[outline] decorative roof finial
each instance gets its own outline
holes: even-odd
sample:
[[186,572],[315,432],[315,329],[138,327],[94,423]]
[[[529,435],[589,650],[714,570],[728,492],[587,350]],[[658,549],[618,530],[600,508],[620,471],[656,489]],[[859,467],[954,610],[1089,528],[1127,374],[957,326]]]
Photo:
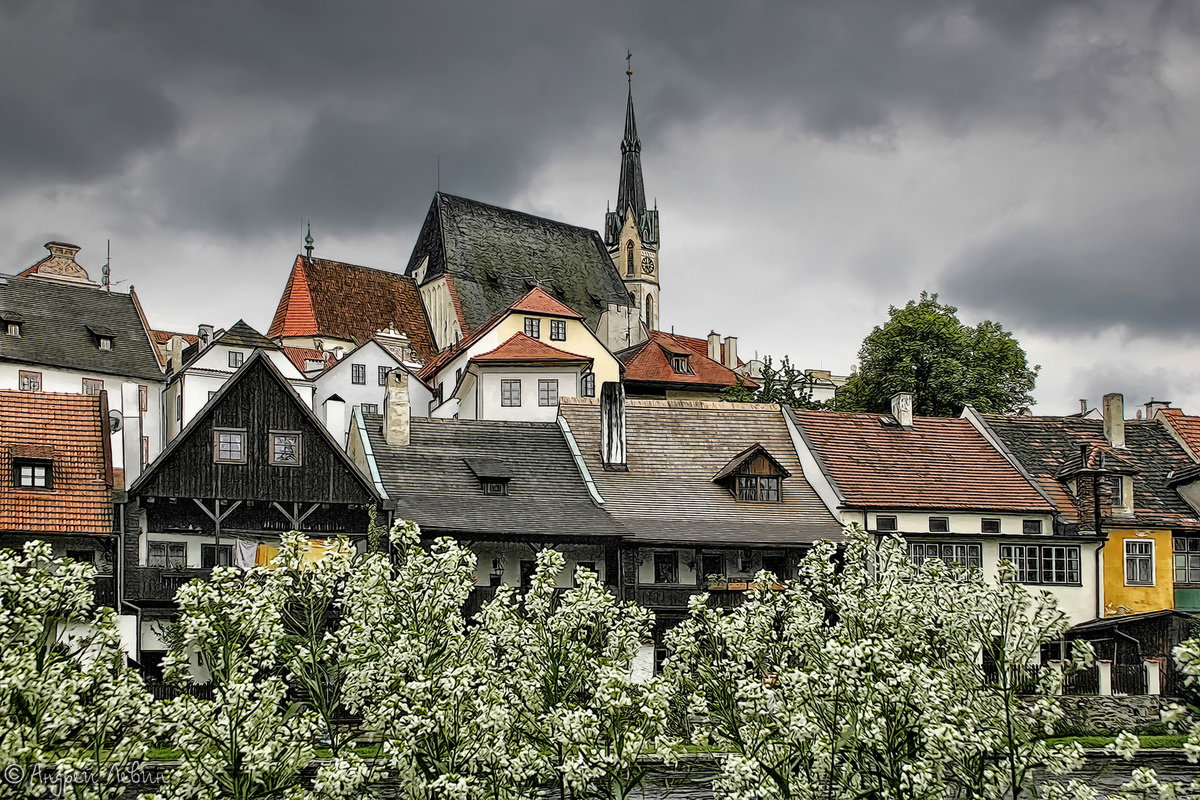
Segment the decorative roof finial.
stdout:
[[631,59],[632,55],[631,51],[627,49],[626,62],[627,60],[627,68],[626,72],[627,78],[627,82],[631,83],[631,78],[633,74],[633,71],[631,67]]
[[307,257],[311,258],[314,250],[314,239],[311,233],[311,223],[309,220],[307,228],[307,233],[304,240]]

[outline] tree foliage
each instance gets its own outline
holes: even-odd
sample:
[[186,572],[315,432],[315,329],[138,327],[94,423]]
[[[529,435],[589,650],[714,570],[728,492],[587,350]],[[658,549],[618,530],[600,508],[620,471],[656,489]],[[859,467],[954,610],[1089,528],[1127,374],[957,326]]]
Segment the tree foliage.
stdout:
[[914,413],[925,416],[957,416],[968,403],[984,413],[1013,413],[1033,403],[1031,395],[1040,366],[1029,367],[1024,349],[1001,324],[988,320],[971,327],[958,320],[956,307],[940,303],[937,294],[922,292],[918,300],[911,300],[902,308],[890,307],[888,322],[871,330],[859,350],[859,369],[837,393],[836,409],[849,411],[888,412],[891,397],[898,392],[915,393]]
[[794,366],[790,361],[789,356],[784,355],[776,369],[770,356],[764,356],[761,377],[756,378],[758,388],[752,388],[740,379],[736,386],[726,388],[722,394],[724,399],[731,402],[760,403],[775,403],[801,409],[819,409],[827,407],[825,403],[812,400],[815,381],[812,375]]

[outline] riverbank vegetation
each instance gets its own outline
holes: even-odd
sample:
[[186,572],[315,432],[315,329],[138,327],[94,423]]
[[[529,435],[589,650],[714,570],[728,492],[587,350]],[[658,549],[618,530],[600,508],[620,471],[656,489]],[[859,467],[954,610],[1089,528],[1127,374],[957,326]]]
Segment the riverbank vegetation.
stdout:
[[[120,651],[115,615],[91,605],[88,567],[53,560],[44,544],[0,557],[0,762],[21,768],[3,773],[0,791],[6,797],[50,796],[56,788],[32,779],[38,770],[95,770],[96,780],[68,786],[76,797],[112,798],[125,790],[110,768],[158,755],[175,757],[158,797],[317,800],[385,796],[426,800],[505,800],[537,796],[623,800],[637,794],[653,763],[669,765],[689,751],[715,754],[717,796],[739,800],[904,799],[1031,797],[1032,775],[1067,775],[1090,741],[1047,739],[1059,718],[1060,669],[1031,670],[1042,643],[1060,637],[1067,622],[1049,600],[1014,582],[984,583],[978,576],[936,561],[915,567],[899,543],[849,530],[842,545],[818,544],[800,563],[796,580],[782,584],[763,574],[740,607],[723,611],[695,597],[685,620],[666,636],[670,654],[658,676],[646,669],[654,621],[649,611],[613,598],[589,569],[562,580],[563,558],[544,550],[527,590],[505,587],[470,621],[461,612],[475,581],[475,556],[451,539],[423,545],[415,525],[400,523],[389,533],[387,551],[357,555],[347,546],[314,563],[304,560],[302,536],[290,534],[272,568],[214,570],[213,579],[181,588],[165,674],[181,688],[200,678],[212,689],[155,703]],[[1183,786],[1159,790],[1154,776],[1135,771],[1130,797],[1185,796]],[[1087,800],[1090,789],[1064,780],[1041,788],[1041,797]],[[1183,646],[1177,655],[1186,674],[1200,678],[1200,643]],[[1101,745],[1124,755],[1159,742],[1123,735]],[[1181,745],[1192,759],[1200,757],[1200,726]],[[1089,651],[1079,647],[1068,670],[1085,666]],[[1185,709],[1171,709],[1167,722],[1183,723]]]

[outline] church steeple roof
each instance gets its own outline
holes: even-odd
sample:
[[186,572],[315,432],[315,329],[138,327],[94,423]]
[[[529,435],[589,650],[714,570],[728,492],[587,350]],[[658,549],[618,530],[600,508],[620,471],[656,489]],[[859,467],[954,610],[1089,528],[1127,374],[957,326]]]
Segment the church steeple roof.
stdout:
[[621,228],[624,224],[627,213],[632,212],[633,218],[644,243],[656,243],[658,238],[657,210],[648,212],[641,163],[641,142],[637,131],[632,92],[632,69],[626,68],[628,88],[624,133],[621,145],[621,167],[616,208],[607,214],[605,230],[606,244],[611,247],[618,244]]

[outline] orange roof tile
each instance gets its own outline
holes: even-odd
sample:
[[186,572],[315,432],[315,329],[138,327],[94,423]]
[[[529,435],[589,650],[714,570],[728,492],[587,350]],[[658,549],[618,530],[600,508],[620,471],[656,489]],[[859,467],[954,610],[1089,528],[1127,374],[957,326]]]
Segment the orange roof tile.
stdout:
[[307,371],[307,361],[321,361],[324,365],[323,370],[327,370],[338,363],[337,359],[330,353],[317,349],[286,346],[281,346],[284,354],[302,373]]
[[150,332],[152,338],[157,345],[166,345],[173,336],[180,336],[189,344],[195,344],[198,340],[197,334],[188,334],[163,330],[152,329]]
[[546,344],[519,331],[496,348],[488,352],[473,357],[471,361],[488,363],[539,362],[589,363],[593,360],[589,357],[567,352]]
[[51,460],[51,488],[47,490],[21,490],[10,480],[0,480],[0,531],[46,534],[111,534],[113,509],[110,481],[111,463],[107,453],[108,429],[101,397],[75,394],[0,391],[0,475],[14,475],[13,459],[24,457]]
[[424,307],[414,280],[410,277],[386,271],[324,259],[297,256],[267,335],[271,338],[295,336],[325,336],[364,343],[381,330],[393,328],[407,335],[417,356],[422,360],[428,360],[436,351]]
[[[700,338],[680,335],[678,334],[670,334],[676,343],[680,344],[692,352],[708,357],[708,342],[706,338]],[[719,347],[719,363],[724,364],[725,352],[725,345],[723,341]],[[744,365],[745,362],[739,358],[738,363],[739,366]]]
[[1200,417],[1184,415],[1180,409],[1164,409],[1163,412],[1169,412],[1163,418],[1165,423],[1174,433],[1177,439],[1181,441],[1190,452],[1188,453],[1195,459],[1200,459]]
[[550,295],[539,287],[535,286],[524,296],[510,306],[508,310],[515,311],[550,315],[583,320],[583,316]]
[[886,415],[819,411],[789,410],[805,437],[817,451],[828,472],[850,506],[942,510],[979,510],[1051,513],[1055,508],[999,453],[967,419],[958,418],[914,417],[910,430],[880,421],[892,419]]
[[[737,386],[739,382],[752,388],[758,387],[756,382],[707,357],[707,341],[680,336],[660,331],[651,331],[649,339],[644,343],[616,354],[625,366],[625,382],[666,384],[697,389],[719,388]],[[692,372],[688,374],[677,373],[673,368],[670,355],[675,353],[688,353],[689,362]]]

